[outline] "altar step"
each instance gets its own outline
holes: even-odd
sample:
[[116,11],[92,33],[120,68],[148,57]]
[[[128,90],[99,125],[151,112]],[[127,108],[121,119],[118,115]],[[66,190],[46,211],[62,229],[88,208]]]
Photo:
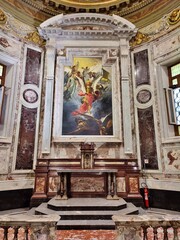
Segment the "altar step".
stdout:
[[47,204],[45,202],[38,207],[36,208],[35,213],[36,215],[40,215],[40,214],[44,215],[53,214],[59,214],[57,215],[61,216],[61,220],[83,220],[90,219],[94,220],[103,219],[111,219],[112,215],[119,214],[124,215],[137,214],[139,210],[130,203],[128,203],[126,208],[121,210],[107,210],[101,211],[93,210],[89,211],[81,210],[66,210],[58,211],[52,210],[47,208]]
[[131,203],[127,203],[124,199],[114,200],[108,200],[101,198],[71,198],[67,200],[57,200],[54,198],[47,203],[43,203],[35,209],[35,214],[38,215],[58,214],[61,218],[57,225],[57,230],[78,229],[115,229],[115,225],[112,220],[112,216],[116,214],[125,215],[134,214],[138,214],[138,208]]

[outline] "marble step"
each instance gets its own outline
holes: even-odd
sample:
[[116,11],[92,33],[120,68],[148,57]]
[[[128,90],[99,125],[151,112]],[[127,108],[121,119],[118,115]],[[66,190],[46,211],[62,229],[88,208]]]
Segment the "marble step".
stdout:
[[78,220],[60,220],[57,224],[57,230],[100,230],[98,229],[105,230],[115,230],[115,225],[113,221],[111,220]]
[[93,210],[89,211],[73,210],[57,211],[50,209],[47,208],[47,203],[43,203],[35,209],[35,214],[38,215],[42,214],[43,215],[53,214],[55,213],[61,216],[61,220],[70,219],[68,220],[74,219],[72,220],[87,219],[111,219],[112,215],[118,214],[123,215],[138,214],[138,208],[136,207],[131,203],[127,203],[127,207],[123,209],[119,210],[99,210],[101,211]]
[[50,209],[58,211],[76,210],[76,211],[80,210],[81,211],[90,211],[94,210],[98,211],[103,210],[119,210],[123,209],[127,207],[127,204],[125,200],[121,198],[118,200],[108,200],[104,198],[70,198],[67,200],[59,200],[55,198],[54,198],[50,200],[47,205],[47,208]]
[[58,200],[54,198],[47,203],[43,203],[38,206],[35,210],[35,214],[38,215],[58,214],[61,218],[57,225],[57,229],[66,230],[82,229],[86,230],[91,229],[97,230],[99,229],[110,230],[115,229],[115,225],[112,219],[112,215],[121,215],[138,214],[138,208],[131,203],[127,203],[124,199],[120,198],[119,200],[109,200],[102,198],[70,198],[67,200]]

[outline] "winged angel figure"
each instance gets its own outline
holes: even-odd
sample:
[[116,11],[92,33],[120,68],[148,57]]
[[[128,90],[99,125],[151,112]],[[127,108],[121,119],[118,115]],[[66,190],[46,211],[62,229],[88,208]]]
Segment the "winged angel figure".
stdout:
[[69,71],[65,71],[64,78],[64,95],[63,118],[63,134],[68,135],[112,135],[112,107],[111,84],[110,75],[108,71],[99,66],[85,67],[80,67],[79,61],[76,64],[69,68]]

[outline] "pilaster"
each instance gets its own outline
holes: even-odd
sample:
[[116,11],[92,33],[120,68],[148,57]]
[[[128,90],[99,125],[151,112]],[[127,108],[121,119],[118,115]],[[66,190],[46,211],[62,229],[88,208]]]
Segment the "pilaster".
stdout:
[[46,51],[45,70],[45,79],[46,83],[45,98],[45,103],[44,116],[43,127],[42,146],[42,153],[50,153],[51,134],[52,124],[53,103],[54,87],[54,78],[55,60],[56,50],[54,42],[51,40],[46,46]]

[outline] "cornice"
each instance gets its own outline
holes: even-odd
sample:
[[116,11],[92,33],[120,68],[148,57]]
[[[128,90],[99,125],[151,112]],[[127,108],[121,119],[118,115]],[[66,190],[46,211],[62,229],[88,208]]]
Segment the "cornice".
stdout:
[[64,15],[62,14],[54,17],[42,23],[38,29],[41,36],[46,40],[51,39],[67,39],[72,38],[71,39],[100,40],[119,40],[120,36],[122,38],[130,39],[133,35],[134,36],[137,31],[134,24],[131,23],[125,19],[115,15],[111,16],[106,15],[102,14],[97,14],[89,13],[88,15],[85,13],[78,13],[74,14]]

